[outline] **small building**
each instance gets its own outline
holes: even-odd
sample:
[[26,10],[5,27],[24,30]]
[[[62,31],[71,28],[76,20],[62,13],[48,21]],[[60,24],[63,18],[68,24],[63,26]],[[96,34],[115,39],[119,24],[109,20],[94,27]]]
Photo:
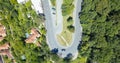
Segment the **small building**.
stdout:
[[4,44],[0,46],[0,50],[9,49],[10,47],[9,43],[5,43],[7,44]]
[[2,50],[0,51],[0,55],[4,55],[3,56],[7,55],[8,58],[13,59],[14,59],[14,58],[9,49],[4,49],[6,50]]
[[[7,56],[8,58],[10,58],[10,59],[14,59],[13,55],[11,54],[11,51],[10,51],[10,44],[9,43],[5,43],[6,44],[0,45],[0,56]],[[2,60],[3,61],[3,60]],[[4,63],[4,62],[3,62]]]
[[31,34],[29,36],[25,41],[27,43],[35,43],[36,39],[41,36],[40,35],[40,34],[37,29],[33,28],[31,30]]
[[32,34],[24,41],[27,43],[34,43],[34,42],[36,39],[36,35]]

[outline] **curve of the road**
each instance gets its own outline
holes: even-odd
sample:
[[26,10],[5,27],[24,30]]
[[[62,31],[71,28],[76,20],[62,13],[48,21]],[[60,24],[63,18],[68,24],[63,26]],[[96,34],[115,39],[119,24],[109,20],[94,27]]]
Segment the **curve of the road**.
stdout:
[[[61,46],[57,40],[56,35],[56,33],[60,33],[62,29],[63,24],[60,24],[62,21],[62,16],[60,15],[61,13],[60,14],[61,11],[59,9],[62,2],[62,0],[60,3],[60,0],[57,0],[57,3],[59,1],[58,9],[56,9],[60,11],[57,11],[57,16],[56,16],[52,13],[55,11],[52,10],[52,6],[50,2],[50,0],[42,0],[43,3],[43,7],[46,21],[45,21],[47,32],[46,36],[47,40],[47,44],[48,44],[51,51],[52,49],[57,48],[58,50],[58,55],[63,58],[66,57],[70,52],[74,58],[75,59],[77,57],[78,51],[77,49],[79,44],[81,43],[78,41],[81,41],[82,32],[82,28],[80,24],[79,16],[78,15],[81,10],[81,4],[82,0],[75,0],[75,8],[73,14],[74,17],[73,17],[75,29],[75,33],[73,35],[72,44],[68,47]],[[57,25],[57,27],[55,23],[56,21],[57,19],[57,23],[60,23],[58,24]],[[62,51],[62,49],[65,49],[65,51]]]
[[58,34],[62,32],[63,28],[63,22],[62,24],[63,20],[62,11],[61,6],[63,2],[63,0],[56,0],[56,18],[57,18],[56,22],[57,20],[56,24],[57,22],[56,29],[56,34]]

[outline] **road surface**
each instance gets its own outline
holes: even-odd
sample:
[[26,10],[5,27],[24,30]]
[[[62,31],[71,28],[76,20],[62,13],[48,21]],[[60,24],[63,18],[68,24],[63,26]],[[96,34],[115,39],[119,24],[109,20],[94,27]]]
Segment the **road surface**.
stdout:
[[[59,49],[58,50],[58,53],[57,53],[60,57],[64,58],[65,57],[70,53],[71,53],[74,59],[77,58],[78,50],[77,51],[78,45],[81,43],[78,41],[81,41],[82,32],[82,28],[80,24],[79,16],[78,15],[81,10],[81,4],[82,0],[75,0],[75,8],[73,14],[74,17],[73,17],[75,29],[75,33],[73,35],[72,44],[71,45],[67,47],[60,45],[58,41],[57,42],[56,33],[58,33],[57,30],[61,29],[59,24],[58,23],[56,27],[55,23],[56,21],[55,20],[59,20],[56,22],[62,22],[62,19],[59,19],[62,17],[59,18],[58,16],[57,19],[56,19],[54,14],[53,13],[52,6],[50,2],[50,0],[42,0],[43,4],[43,7],[46,21],[45,21],[47,32],[46,36],[47,40],[47,43],[51,51],[52,50],[55,48]],[[62,5],[60,3],[63,1],[59,1],[59,4],[57,5]],[[65,51],[64,51],[61,49],[65,49]],[[57,15],[59,15],[58,13]],[[59,6],[58,7],[59,9]]]
[[56,4],[57,2],[56,7],[56,12],[57,12],[56,16],[57,20],[55,21],[57,21],[56,30],[56,34],[60,34],[62,32],[63,28],[63,19],[61,6],[63,2],[63,0],[56,0]]
[[3,60],[2,56],[0,54],[0,63],[4,63]]

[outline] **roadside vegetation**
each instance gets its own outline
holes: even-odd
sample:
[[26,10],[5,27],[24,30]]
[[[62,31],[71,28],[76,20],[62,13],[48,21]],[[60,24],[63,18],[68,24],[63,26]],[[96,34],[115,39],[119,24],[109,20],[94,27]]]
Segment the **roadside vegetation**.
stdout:
[[56,0],[50,0],[53,6],[56,6]]
[[73,25],[74,21],[73,23],[73,16],[72,16],[74,8],[74,3],[73,5],[74,0],[68,0],[70,1],[66,0],[63,0],[62,8],[63,22],[63,30],[61,34],[57,34],[59,35],[57,36],[60,43],[64,46],[69,46],[71,44],[72,40],[72,34],[74,33],[75,29],[75,27]]
[[69,46],[71,44],[72,40],[72,32],[74,32],[74,30],[71,30],[73,29],[69,27],[72,26],[72,21],[69,21],[69,23],[66,21],[69,16],[65,16],[63,20],[63,31],[61,33],[57,35],[58,41],[59,41],[61,45],[65,46]]
[[68,0],[70,1],[66,0],[63,0],[62,9],[62,15],[64,16],[68,15],[72,13],[74,8],[74,3],[73,5],[74,0]]
[[82,44],[81,48],[79,52],[80,53],[78,57],[78,60],[76,59],[77,62],[75,62],[76,63],[78,62],[83,63],[120,63],[120,5],[120,1],[116,0],[84,0],[82,4],[82,12],[80,14],[80,18],[83,29]]
[[74,8],[74,3],[73,5],[74,0],[68,0],[70,1],[66,0],[63,0],[62,9],[62,13],[64,20],[65,21],[67,22],[62,24],[66,27],[67,25],[67,29],[71,32],[73,33],[75,28],[74,29],[73,22],[73,17],[72,16]]

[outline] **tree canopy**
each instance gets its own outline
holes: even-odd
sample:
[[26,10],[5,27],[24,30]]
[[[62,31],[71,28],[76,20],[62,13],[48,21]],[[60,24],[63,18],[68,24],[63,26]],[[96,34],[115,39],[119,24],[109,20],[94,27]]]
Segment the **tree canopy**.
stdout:
[[116,0],[84,0],[82,4],[82,12],[80,14],[80,20],[82,21],[80,21],[83,28],[82,45],[80,51],[80,56],[81,56],[80,58],[86,57],[88,59],[84,60],[87,62],[85,63],[120,63],[120,57],[119,59],[120,55],[120,51],[117,50],[120,50],[120,45],[119,47],[120,43],[120,4],[119,6],[120,1]]

